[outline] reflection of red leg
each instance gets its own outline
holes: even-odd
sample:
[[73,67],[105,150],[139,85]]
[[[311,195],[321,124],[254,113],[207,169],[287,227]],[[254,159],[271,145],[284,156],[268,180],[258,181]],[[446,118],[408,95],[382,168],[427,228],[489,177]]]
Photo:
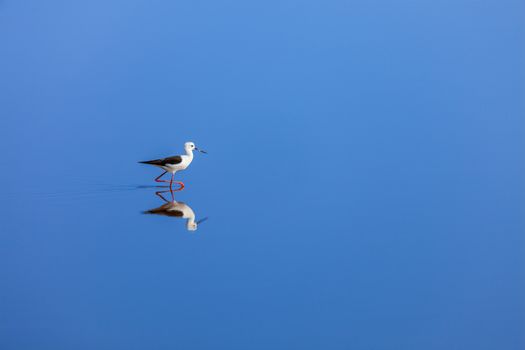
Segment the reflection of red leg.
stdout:
[[[155,193],[155,194],[167,203],[168,203],[170,202],[166,199],[165,198],[162,194],[167,192],[169,191],[158,191],[156,192]],[[173,197],[173,192],[170,191],[172,196],[172,201],[174,200]]]
[[155,194],[167,203],[169,203],[169,202],[162,194],[169,192],[170,192],[171,196],[172,202],[174,201],[174,192],[177,192],[181,190],[183,188],[181,187],[180,189],[174,190],[170,188],[169,190],[159,191],[155,192]]
[[171,181],[163,180],[159,179],[165,174],[168,172],[166,171],[163,172],[163,173],[156,178],[155,177],[155,182],[169,182]]

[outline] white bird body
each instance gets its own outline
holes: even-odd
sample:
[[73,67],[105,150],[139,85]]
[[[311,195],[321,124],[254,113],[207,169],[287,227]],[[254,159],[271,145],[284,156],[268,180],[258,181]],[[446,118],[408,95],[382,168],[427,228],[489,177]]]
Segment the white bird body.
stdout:
[[[140,163],[152,165],[159,167],[165,171],[164,173],[159,176],[154,180],[157,182],[170,182],[170,187],[173,182],[174,174],[178,171],[184,170],[192,163],[194,155],[193,154],[193,150],[196,150],[202,153],[208,153],[204,151],[197,148],[193,142],[186,142],[184,147],[186,154],[173,156],[160,159],[145,161],[140,162]],[[167,172],[172,173],[170,181],[159,179]],[[182,189],[184,186],[183,182],[178,182],[181,186]]]
[[177,171],[184,170],[190,165],[193,160],[193,151],[189,150],[186,155],[181,155],[181,162],[177,164],[167,164],[159,166],[159,167],[168,172],[175,174]]

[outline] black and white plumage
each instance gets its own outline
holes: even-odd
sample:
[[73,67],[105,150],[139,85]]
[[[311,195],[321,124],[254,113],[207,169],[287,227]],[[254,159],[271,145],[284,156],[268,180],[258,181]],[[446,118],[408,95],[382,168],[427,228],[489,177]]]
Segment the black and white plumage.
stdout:
[[[204,151],[197,148],[193,142],[186,142],[184,147],[186,154],[167,157],[165,158],[138,162],[144,164],[153,165],[161,168],[165,171],[154,180],[157,182],[169,182],[171,187],[173,183],[174,174],[178,171],[185,170],[189,166],[193,160],[193,149],[202,153],[208,153]],[[168,172],[170,172],[172,176],[170,181],[159,179]],[[181,190],[185,185],[181,182],[176,182],[181,186]]]
[[146,164],[154,165],[165,168],[170,165],[176,165],[182,163],[183,159],[182,156],[178,155],[177,156],[173,156],[161,159],[152,160],[146,161],[142,161],[139,163]]

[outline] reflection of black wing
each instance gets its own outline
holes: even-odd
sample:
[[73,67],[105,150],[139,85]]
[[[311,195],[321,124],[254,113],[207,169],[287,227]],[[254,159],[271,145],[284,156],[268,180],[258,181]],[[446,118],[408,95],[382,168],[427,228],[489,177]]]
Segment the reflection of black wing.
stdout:
[[174,217],[181,217],[183,216],[183,212],[178,210],[166,210],[163,206],[157,208],[145,211],[144,210],[144,214],[154,214],[167,216]]
[[177,211],[167,211],[162,214],[168,216],[173,217],[183,217],[183,212],[181,211],[175,210]]
[[178,164],[182,162],[182,157],[178,155],[176,156],[168,157],[166,158],[139,162],[139,163],[146,164],[161,166],[168,165],[166,164],[171,164],[173,165]]

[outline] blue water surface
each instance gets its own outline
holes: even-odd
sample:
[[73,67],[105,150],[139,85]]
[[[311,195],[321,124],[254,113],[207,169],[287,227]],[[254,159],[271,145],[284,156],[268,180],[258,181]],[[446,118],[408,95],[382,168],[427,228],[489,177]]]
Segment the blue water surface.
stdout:
[[[0,8],[0,302],[0,348],[5,350],[136,349],[493,349],[520,350],[525,348],[525,31],[524,1],[415,1],[207,0],[185,1],[35,1],[0,0]],[[137,161],[182,153],[185,141],[193,141],[210,154],[197,154],[189,169],[176,175],[187,187],[173,198],[189,205],[198,219],[210,217],[194,231],[187,231],[185,219],[142,213],[164,204],[153,181],[160,172]]]

